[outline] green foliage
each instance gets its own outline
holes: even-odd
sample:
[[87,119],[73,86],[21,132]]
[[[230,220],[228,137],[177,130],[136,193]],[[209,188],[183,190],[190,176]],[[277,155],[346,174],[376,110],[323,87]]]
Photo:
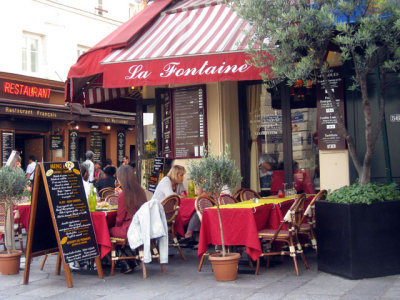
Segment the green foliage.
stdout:
[[20,168],[14,168],[10,166],[3,166],[0,170],[0,199],[5,200],[7,205],[10,205],[17,198],[22,196],[24,192],[25,188],[29,182],[24,171]]
[[389,184],[369,183],[361,186],[358,182],[349,186],[345,186],[341,188],[334,191],[327,196],[327,201],[339,203],[359,203],[370,204],[374,202],[379,202],[396,200],[400,200],[400,192],[396,190],[397,184],[395,183]]
[[232,193],[240,185],[242,178],[239,171],[236,167],[234,161],[229,158],[230,154],[229,145],[226,145],[225,153],[223,153],[217,156],[210,153],[211,145],[209,145],[209,152],[205,150],[202,158],[198,161],[190,161],[189,163],[188,170],[190,177],[194,182],[196,186],[201,188],[206,192],[211,193],[212,197],[218,196],[226,186]]

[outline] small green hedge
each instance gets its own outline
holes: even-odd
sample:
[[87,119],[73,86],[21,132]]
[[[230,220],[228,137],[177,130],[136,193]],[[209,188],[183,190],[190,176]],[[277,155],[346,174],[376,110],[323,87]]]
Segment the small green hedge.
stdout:
[[396,183],[388,184],[370,183],[365,185],[361,185],[357,182],[349,186],[345,186],[334,191],[328,194],[327,201],[331,202],[342,203],[359,203],[370,204],[374,202],[378,202],[389,201],[399,199],[400,201],[400,191],[396,190],[397,185]]

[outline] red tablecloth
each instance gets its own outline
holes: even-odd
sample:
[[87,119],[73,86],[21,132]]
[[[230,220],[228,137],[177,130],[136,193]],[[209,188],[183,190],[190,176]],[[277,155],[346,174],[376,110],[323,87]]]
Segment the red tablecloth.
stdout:
[[[226,246],[235,245],[245,245],[247,254],[254,260],[258,258],[262,252],[260,242],[258,236],[258,231],[269,226],[279,226],[279,209],[271,203],[254,208],[227,208],[221,209],[221,216],[224,233],[224,238]],[[198,252],[200,258],[208,249],[209,244],[221,245],[221,240],[219,227],[217,209],[205,209],[203,212]]]
[[184,232],[184,227],[188,224],[191,217],[195,210],[195,198],[181,198],[180,206],[179,208],[178,215],[176,216],[174,228],[175,229],[175,233],[183,237],[184,237],[185,230]]
[[117,211],[102,212],[102,211],[91,212],[92,220],[97,242],[100,248],[100,257],[102,258],[110,252],[112,247],[111,244],[110,236],[109,232],[109,228],[114,226],[116,221]]
[[20,218],[20,222],[23,228],[25,228],[26,231],[28,231],[29,227],[29,223],[30,211],[31,205],[25,204],[20,204],[22,205],[18,205],[17,208],[19,212]]

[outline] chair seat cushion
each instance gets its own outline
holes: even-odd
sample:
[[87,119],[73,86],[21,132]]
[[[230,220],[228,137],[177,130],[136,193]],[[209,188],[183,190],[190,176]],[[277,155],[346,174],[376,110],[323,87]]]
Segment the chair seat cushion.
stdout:
[[[258,232],[258,236],[262,238],[272,238],[276,232],[276,230],[274,229],[264,229]],[[288,238],[289,236],[289,231],[285,230],[280,230],[277,236],[277,238]]]
[[311,229],[311,225],[306,223],[302,223],[304,224],[301,224],[300,228],[300,232],[305,231],[310,231]]

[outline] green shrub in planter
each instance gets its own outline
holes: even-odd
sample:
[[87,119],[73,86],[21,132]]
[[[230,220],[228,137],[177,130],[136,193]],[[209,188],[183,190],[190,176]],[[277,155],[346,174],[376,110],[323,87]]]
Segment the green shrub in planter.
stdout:
[[357,279],[400,274],[400,257],[398,253],[400,246],[399,234],[400,230],[400,192],[396,190],[397,184],[388,185],[373,183],[362,185],[356,183],[349,186],[343,187],[329,194],[326,201],[316,201],[316,228],[318,252],[318,270],[353,279]]
[[397,184],[395,183],[389,184],[369,183],[361,186],[358,182],[349,186],[345,186],[336,190],[335,190],[328,195],[326,200],[330,202],[341,203],[359,203],[370,204],[374,202],[379,202],[396,200],[400,199],[400,191],[396,190]]

